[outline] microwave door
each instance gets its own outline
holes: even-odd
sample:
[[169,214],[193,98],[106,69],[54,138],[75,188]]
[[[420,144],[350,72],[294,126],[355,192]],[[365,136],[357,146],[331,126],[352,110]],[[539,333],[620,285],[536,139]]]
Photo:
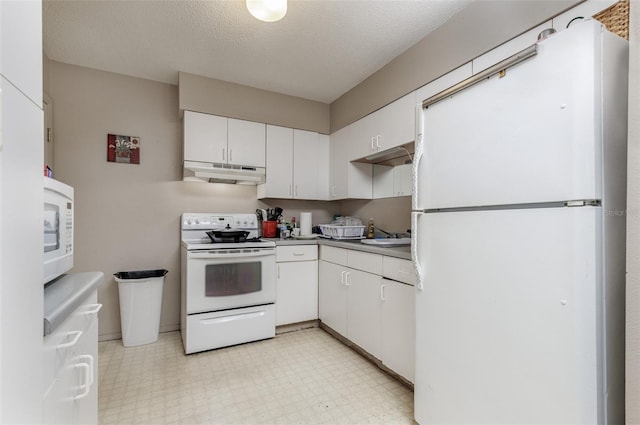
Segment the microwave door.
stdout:
[[44,211],[44,253],[48,252],[53,251],[59,248],[59,215],[57,211],[49,209]]

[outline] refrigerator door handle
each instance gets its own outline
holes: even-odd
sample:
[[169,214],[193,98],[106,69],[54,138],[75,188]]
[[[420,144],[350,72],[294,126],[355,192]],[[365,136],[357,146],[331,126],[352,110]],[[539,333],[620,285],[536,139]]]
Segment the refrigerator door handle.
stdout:
[[424,150],[423,143],[423,133],[422,124],[423,120],[422,107],[418,105],[416,112],[416,125],[415,150],[412,171],[412,209],[416,210],[420,209],[418,199],[419,195],[418,186],[420,166],[420,163],[422,159]]
[[411,237],[411,254],[415,271],[417,281],[416,282],[416,287],[418,291],[422,291],[424,289],[423,282],[423,275],[422,268],[419,262],[418,241],[418,230],[417,226],[418,222],[418,215],[420,214],[415,212],[411,214],[411,230],[412,228]]

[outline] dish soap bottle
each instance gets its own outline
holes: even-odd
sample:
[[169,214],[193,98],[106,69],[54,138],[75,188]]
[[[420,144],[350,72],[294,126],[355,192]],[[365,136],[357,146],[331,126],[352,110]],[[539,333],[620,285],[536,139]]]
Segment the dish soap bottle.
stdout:
[[373,218],[370,218],[368,225],[367,234],[366,238],[369,239],[374,239],[374,225]]

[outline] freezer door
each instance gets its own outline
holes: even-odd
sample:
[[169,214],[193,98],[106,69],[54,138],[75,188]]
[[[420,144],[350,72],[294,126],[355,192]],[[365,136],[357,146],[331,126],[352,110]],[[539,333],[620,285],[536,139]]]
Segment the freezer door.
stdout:
[[601,149],[600,73],[598,47],[599,32],[592,24],[570,31],[563,31],[538,44],[537,55],[507,70],[504,76],[494,76],[428,107],[423,112],[423,157],[418,159],[418,188],[415,209],[425,209],[560,201],[578,199],[601,199]]
[[524,423],[585,424],[602,423],[599,372],[598,294],[601,283],[601,268],[599,260],[600,208],[583,207],[459,212],[420,214],[417,218],[417,258],[424,272],[423,289],[416,292],[416,350],[415,417],[420,424],[520,424]]

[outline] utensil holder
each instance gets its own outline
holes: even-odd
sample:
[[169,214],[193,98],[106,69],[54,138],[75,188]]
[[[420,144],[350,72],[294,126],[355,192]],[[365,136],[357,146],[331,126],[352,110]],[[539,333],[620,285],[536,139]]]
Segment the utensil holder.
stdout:
[[277,223],[276,221],[263,221],[262,224],[262,236],[266,238],[274,238],[276,237],[276,233]]

